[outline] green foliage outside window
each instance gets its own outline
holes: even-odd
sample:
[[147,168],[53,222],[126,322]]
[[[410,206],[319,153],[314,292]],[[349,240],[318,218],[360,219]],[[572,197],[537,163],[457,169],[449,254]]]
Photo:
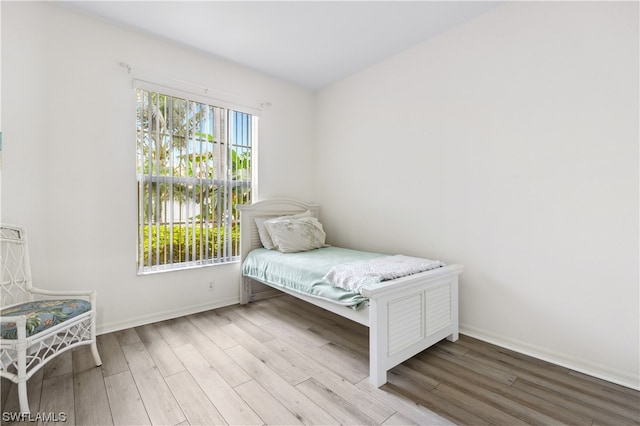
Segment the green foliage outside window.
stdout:
[[[146,258],[144,263],[148,266],[189,262],[195,262],[215,258],[216,253],[227,251],[228,240],[225,235],[225,226],[213,226],[206,228],[173,224],[175,225],[159,224],[150,227],[146,224],[143,229],[144,241],[144,246],[149,248],[149,238],[151,238],[151,258]],[[233,256],[239,256],[239,250],[240,228],[238,224],[234,224],[231,228],[231,251]],[[191,251],[195,248],[195,253]]]

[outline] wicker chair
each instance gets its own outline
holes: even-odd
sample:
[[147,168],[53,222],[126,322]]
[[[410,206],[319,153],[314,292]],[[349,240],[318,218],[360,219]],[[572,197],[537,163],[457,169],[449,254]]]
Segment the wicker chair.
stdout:
[[16,226],[0,225],[0,264],[1,268],[0,309],[0,376],[17,383],[20,409],[22,413],[30,413],[27,392],[27,380],[49,361],[64,352],[80,345],[91,345],[92,354],[97,367],[102,364],[96,343],[96,291],[84,291],[59,292],[33,288],[25,229]]

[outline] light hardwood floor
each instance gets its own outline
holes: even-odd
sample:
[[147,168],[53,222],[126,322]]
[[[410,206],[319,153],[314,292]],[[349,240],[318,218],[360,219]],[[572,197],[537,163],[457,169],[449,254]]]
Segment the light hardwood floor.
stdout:
[[[86,347],[67,353],[45,367],[29,381],[29,393],[33,420],[38,414],[63,413],[68,425],[127,425],[150,424],[162,425],[255,424],[285,425],[302,424],[382,424],[386,425],[417,424],[513,425],[518,424],[623,425],[640,424],[640,393],[463,336],[455,343],[443,341],[393,369],[389,375],[389,383],[377,390],[368,383],[368,329],[292,298],[285,296],[241,306],[234,306],[99,336],[99,347],[103,361],[102,368],[93,367],[90,351]],[[3,414],[17,410],[17,387],[3,378],[1,397]]]

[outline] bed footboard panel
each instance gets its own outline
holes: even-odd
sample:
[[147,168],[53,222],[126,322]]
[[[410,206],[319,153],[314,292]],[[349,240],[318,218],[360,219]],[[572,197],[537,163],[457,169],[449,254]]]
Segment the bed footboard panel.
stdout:
[[462,270],[454,265],[434,276],[428,274],[418,277],[413,277],[405,282],[398,283],[377,294],[372,290],[370,296],[370,381],[378,387],[386,383],[387,371],[397,365],[443,339],[447,338],[454,341],[458,339],[458,275]]

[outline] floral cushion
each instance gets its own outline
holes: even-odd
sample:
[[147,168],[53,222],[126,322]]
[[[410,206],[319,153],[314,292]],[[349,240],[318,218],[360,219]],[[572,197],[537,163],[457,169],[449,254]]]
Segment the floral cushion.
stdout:
[[[26,335],[31,336],[84,313],[91,309],[91,305],[88,301],[77,299],[67,299],[63,300],[48,300],[27,302],[22,304],[0,310],[0,316],[15,316],[26,315]],[[17,330],[16,323],[12,322],[8,323],[2,323],[1,330],[1,337],[5,339],[17,339]]]

